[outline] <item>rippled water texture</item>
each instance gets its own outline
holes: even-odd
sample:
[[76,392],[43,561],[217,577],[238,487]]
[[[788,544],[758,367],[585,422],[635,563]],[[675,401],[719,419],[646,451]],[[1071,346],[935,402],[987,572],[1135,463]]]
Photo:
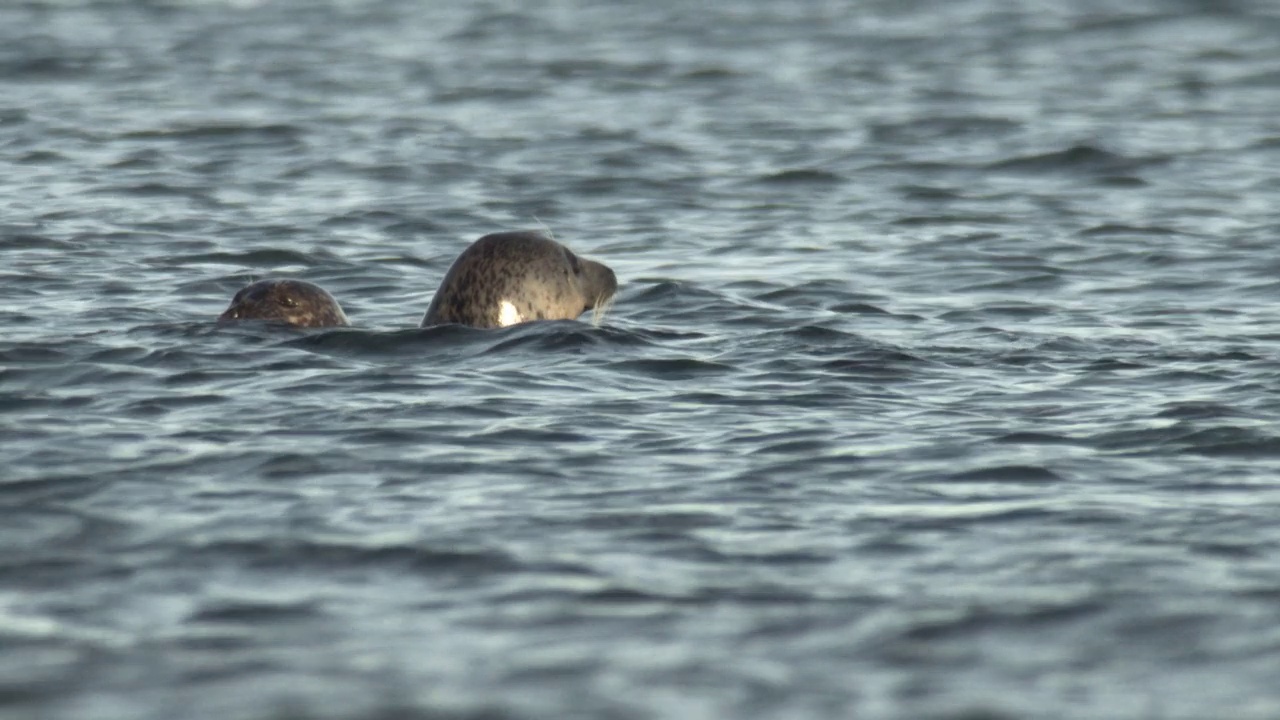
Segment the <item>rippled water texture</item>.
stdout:
[[[904,0],[689,3],[679,2],[428,3],[405,0],[206,2],[26,1],[0,8],[0,706],[4,718],[250,720],[321,718],[1280,718],[1280,280],[1280,13],[1272,2]],[[482,233],[539,227],[616,271],[622,288],[604,323],[559,321],[491,331],[416,327],[451,259]],[[316,281],[340,299],[354,327],[306,332],[212,323],[238,287],[276,275]]]

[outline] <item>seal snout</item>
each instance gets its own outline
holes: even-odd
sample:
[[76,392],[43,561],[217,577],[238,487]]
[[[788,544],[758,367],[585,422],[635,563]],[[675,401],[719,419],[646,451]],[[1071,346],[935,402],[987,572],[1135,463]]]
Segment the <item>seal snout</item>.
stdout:
[[616,275],[612,269],[601,263],[589,260],[584,260],[584,278],[583,295],[586,302],[583,310],[590,310],[608,302],[617,291],[618,284]]

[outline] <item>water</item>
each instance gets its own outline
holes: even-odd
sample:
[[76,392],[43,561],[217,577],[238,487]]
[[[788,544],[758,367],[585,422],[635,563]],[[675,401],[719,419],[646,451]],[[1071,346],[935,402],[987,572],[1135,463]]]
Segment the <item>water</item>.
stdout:
[[[5,718],[1097,718],[1280,718],[1280,431],[1280,260],[1280,14],[1266,2],[833,2],[457,4],[403,1],[140,2],[29,0],[0,9],[0,708]],[[453,256],[484,232],[541,227],[618,272],[622,290],[604,323],[556,322],[492,331],[415,327]],[[212,325],[237,288],[268,275],[318,281],[342,301],[355,328],[306,332]]]

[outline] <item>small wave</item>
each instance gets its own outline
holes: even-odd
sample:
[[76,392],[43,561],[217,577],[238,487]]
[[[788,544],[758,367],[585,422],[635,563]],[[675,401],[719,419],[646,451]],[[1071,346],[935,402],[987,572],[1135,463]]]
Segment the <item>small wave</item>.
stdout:
[[441,325],[425,328],[408,328],[400,330],[382,331],[357,328],[336,328],[310,331],[286,341],[285,345],[322,353],[360,359],[423,357],[428,350],[446,348],[471,348],[484,346],[486,331],[461,325]]
[[495,332],[510,335],[492,345],[485,353],[509,352],[519,348],[528,348],[545,351],[561,351],[592,347],[630,347],[652,345],[651,341],[640,334],[619,328],[589,325],[578,321],[552,321],[548,322],[530,323],[499,330]]
[[82,78],[93,73],[100,64],[103,56],[100,51],[94,49],[68,46],[58,38],[46,35],[31,35],[7,40],[0,49],[0,77],[12,80],[25,80],[38,81]]
[[127,185],[106,185],[97,187],[92,190],[94,194],[115,196],[119,195],[143,198],[185,198],[199,201],[211,205],[215,203],[214,197],[207,187],[185,186],[169,182],[154,181]]
[[365,360],[431,356],[511,353],[523,350],[562,352],[594,347],[626,347],[651,345],[654,341],[642,333],[611,327],[595,327],[584,322],[567,320],[525,323],[507,328],[484,329],[452,324],[388,331],[353,328],[340,328],[310,331],[286,341],[284,345],[345,357]]
[[1029,465],[1009,465],[984,468],[952,474],[943,478],[943,482],[954,483],[1024,483],[1039,484],[1060,482],[1064,478],[1043,466]]
[[1156,416],[1184,420],[1201,420],[1240,417],[1248,417],[1249,414],[1237,408],[1211,401],[1193,401],[1189,402],[1175,402],[1167,404]]
[[500,573],[519,569],[520,564],[506,554],[482,549],[472,550],[434,547],[420,544],[394,543],[367,543],[355,538],[345,542],[339,539],[296,539],[273,535],[259,539],[213,540],[206,542],[194,542],[178,552],[187,555],[191,552],[204,556],[233,558],[250,566],[265,568],[313,568],[329,572],[342,569],[399,568],[425,574],[447,573],[479,574]]
[[308,618],[319,614],[321,605],[311,600],[273,600],[262,598],[225,598],[214,600],[203,600],[198,608],[188,615],[187,622],[247,625],[285,621]]
[[531,35],[541,36],[554,33],[554,27],[549,24],[546,19],[535,14],[511,11],[488,11],[471,18],[465,26],[445,38],[449,41],[462,41],[468,44],[493,39],[507,40],[513,37],[525,37]]
[[1000,435],[992,438],[992,442],[1020,445],[1056,445],[1079,444],[1079,442],[1065,435],[1052,433],[1029,431],[1018,431]]
[[754,177],[753,182],[768,185],[831,185],[845,182],[845,178],[835,173],[823,170],[811,168],[800,168],[780,171]]
[[1112,223],[1105,223],[1082,230],[1078,234],[1083,237],[1093,238],[1098,237],[1169,237],[1184,234],[1171,228],[1160,226],[1143,226]]
[[683,72],[679,75],[679,79],[695,82],[717,82],[742,77],[743,74],[729,67],[714,65],[708,65]]
[[[717,299],[721,297],[713,291],[702,288],[695,284],[681,281],[667,280],[654,281],[642,290],[632,294],[631,299],[640,302],[666,302],[677,299],[684,301],[691,298],[712,299]],[[646,281],[642,279],[636,283],[643,283]]]
[[923,141],[962,138],[1002,137],[1020,129],[1024,123],[1006,118],[977,116],[964,116],[927,118],[891,123],[874,123],[869,126],[870,140],[879,144],[918,143]]
[[[1124,176],[1152,165],[1167,163],[1168,158],[1160,156],[1131,157],[1089,145],[1077,145],[1060,151],[1014,157],[989,164],[986,169],[1005,172],[1056,175],[1065,173],[1116,176]],[[1135,178],[1135,182],[1143,182]]]
[[654,358],[625,360],[611,363],[609,368],[626,373],[634,373],[661,380],[684,380],[736,372],[736,368],[730,365],[713,361],[687,358]]
[[160,266],[199,264],[218,264],[237,265],[247,267],[270,267],[293,266],[309,267],[328,264],[334,260],[332,255],[323,252],[315,253],[275,248],[263,248],[239,252],[213,252],[159,256],[148,261],[151,265]]
[[928,227],[938,225],[961,225],[965,226],[1010,225],[1016,223],[1013,218],[1003,215],[991,213],[963,213],[947,212],[949,213],[908,215],[894,220],[893,225],[904,227]]
[[768,289],[751,295],[753,300],[792,307],[820,307],[831,302],[833,297],[841,297],[866,300],[874,296],[860,296],[850,291],[848,282],[843,280],[829,279],[816,279],[784,287],[778,287],[774,284],[769,284]]
[[120,139],[153,141],[162,140],[171,140],[184,143],[195,141],[235,141],[241,144],[251,143],[255,144],[300,143],[305,131],[299,126],[288,124],[271,124],[259,125],[228,122],[184,125],[166,128],[132,131],[120,134]]
[[1187,453],[1215,457],[1270,458],[1280,457],[1280,435],[1249,428],[1233,427],[1219,427],[1200,430],[1187,434],[1179,439],[1179,443]]
[[909,184],[898,186],[895,190],[901,194],[904,199],[909,200],[929,202],[945,202],[956,201],[965,199],[964,194],[954,189],[941,187]]
[[892,315],[896,317],[912,319],[919,319],[919,316],[899,315],[877,306],[869,303],[868,302],[838,302],[829,306],[827,309],[833,312],[857,315]]

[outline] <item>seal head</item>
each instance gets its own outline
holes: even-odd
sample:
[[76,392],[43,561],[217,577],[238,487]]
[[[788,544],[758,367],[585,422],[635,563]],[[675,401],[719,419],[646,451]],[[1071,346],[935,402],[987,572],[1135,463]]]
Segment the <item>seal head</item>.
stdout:
[[598,262],[579,257],[560,243],[536,232],[505,232],[485,235],[462,252],[447,272],[421,323],[422,327],[451,323],[487,328],[503,327],[527,321],[576,319],[584,312],[606,304],[618,289],[616,275],[610,268]]
[[258,320],[309,328],[343,326],[349,325],[349,321],[337,301],[329,293],[319,286],[309,282],[295,279],[270,279],[254,282],[237,292],[228,308],[218,318],[219,324],[244,320]]

